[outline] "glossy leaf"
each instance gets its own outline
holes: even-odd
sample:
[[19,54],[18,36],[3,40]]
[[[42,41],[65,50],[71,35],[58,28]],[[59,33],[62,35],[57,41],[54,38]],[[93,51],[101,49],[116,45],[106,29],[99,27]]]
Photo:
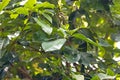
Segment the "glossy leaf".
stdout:
[[72,75],[74,79],[75,77],[75,80],[84,80],[84,75],[79,75],[74,74]]
[[42,15],[51,23],[52,23],[52,17],[47,14],[43,13]]
[[51,28],[49,24],[44,21],[40,20],[39,20],[36,18],[33,19],[37,22],[37,23],[40,27],[41,25],[42,30],[48,34],[49,36],[52,32],[53,28],[52,27]]
[[106,79],[115,79],[115,76],[110,76],[106,74],[100,73],[98,75],[101,80]]
[[51,51],[60,50],[66,41],[66,39],[57,39],[57,40],[45,42],[42,43],[42,48],[43,48],[45,52]]
[[9,43],[9,39],[4,39],[0,38],[0,51],[3,47],[4,49]]

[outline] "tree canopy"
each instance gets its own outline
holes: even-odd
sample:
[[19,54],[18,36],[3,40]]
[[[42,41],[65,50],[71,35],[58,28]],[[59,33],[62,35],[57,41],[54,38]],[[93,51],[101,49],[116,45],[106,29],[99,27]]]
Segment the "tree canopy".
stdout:
[[4,0],[0,1],[0,58],[0,80],[58,80],[111,80],[115,79],[115,78],[119,80],[120,70],[120,12],[120,0]]

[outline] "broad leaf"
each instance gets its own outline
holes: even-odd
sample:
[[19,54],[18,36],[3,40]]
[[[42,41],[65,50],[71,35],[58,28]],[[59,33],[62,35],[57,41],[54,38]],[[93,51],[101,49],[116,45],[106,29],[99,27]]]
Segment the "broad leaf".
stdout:
[[38,43],[49,40],[47,37],[47,34],[45,33],[43,32],[45,31],[40,30],[36,32],[33,34],[33,36],[32,40],[35,42],[40,42]]
[[99,45],[103,46],[104,47],[110,47],[111,45],[109,43],[102,39],[99,39]]
[[64,55],[67,62],[74,63],[79,61],[81,57],[80,54],[66,54]]
[[81,56],[81,58],[80,58],[82,62],[82,64],[83,64],[87,66],[90,64],[96,63],[96,59],[94,58],[92,54],[87,53],[83,53],[82,51]]
[[43,42],[42,44],[42,48],[43,48],[45,52],[51,51],[60,50],[62,46],[63,46],[66,41],[66,39],[58,39],[56,40],[47,42]]
[[90,39],[86,37],[82,34],[78,33],[74,34],[73,33],[73,37],[80,39],[92,44],[93,45],[97,46],[98,47],[102,50],[104,51],[104,50],[101,46]]
[[37,24],[41,26],[42,30],[48,34],[49,36],[52,32],[53,28],[52,27],[51,28],[49,24],[44,21],[40,20],[39,20],[36,18],[33,19],[37,22]]
[[115,76],[110,76],[106,74],[100,73],[98,75],[100,79],[101,80],[106,80],[104,79],[109,80],[110,79],[111,80],[115,79]]

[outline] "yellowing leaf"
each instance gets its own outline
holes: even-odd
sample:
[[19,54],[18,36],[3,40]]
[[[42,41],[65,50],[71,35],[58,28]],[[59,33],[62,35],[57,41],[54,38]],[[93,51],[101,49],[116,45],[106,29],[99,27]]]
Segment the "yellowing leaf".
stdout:
[[35,74],[42,73],[43,73],[43,69],[38,66],[38,63],[34,63],[33,66],[35,70]]

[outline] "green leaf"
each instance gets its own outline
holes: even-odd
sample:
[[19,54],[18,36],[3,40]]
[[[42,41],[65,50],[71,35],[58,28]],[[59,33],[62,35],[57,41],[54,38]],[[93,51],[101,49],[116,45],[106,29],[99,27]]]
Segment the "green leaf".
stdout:
[[43,13],[42,15],[51,23],[52,23],[52,19],[51,16],[50,16],[47,14]]
[[67,62],[74,63],[79,61],[81,56],[79,55],[81,54],[64,54],[65,58]]
[[20,8],[16,8],[15,11],[16,13],[21,14],[28,15],[29,13],[27,8],[23,7],[18,7]]
[[110,79],[111,80],[115,79],[115,76],[110,76],[106,74],[100,73],[98,75],[100,79],[101,80],[106,80],[104,79],[109,80]]
[[44,31],[40,30],[38,31],[36,31],[33,35],[33,40],[34,42],[38,42],[41,43],[39,42],[47,41],[48,40],[46,32],[45,34]]
[[44,3],[40,3],[35,6],[35,9],[44,8],[51,8],[51,9],[55,8],[55,5],[48,2],[42,2]]
[[99,39],[99,45],[103,46],[104,47],[110,47],[111,45],[109,43],[102,39]]
[[107,75],[114,76],[115,75],[113,71],[112,70],[108,68],[107,71]]
[[35,0],[29,0],[25,3],[25,7],[31,9],[33,9],[35,4],[36,4],[37,1]]
[[85,41],[92,44],[93,45],[98,47],[102,50],[104,51],[104,50],[101,46],[90,39],[86,37],[82,34],[78,33],[74,34],[73,33],[73,37],[84,40]]
[[66,39],[58,39],[56,40],[47,42],[43,42],[42,44],[42,48],[43,48],[45,52],[51,51],[60,50],[62,46],[63,46],[66,41]]
[[96,75],[94,76],[93,76],[91,80],[100,80],[100,78]]
[[18,14],[12,14],[10,15],[11,19],[16,19],[18,16]]
[[1,11],[9,4],[10,0],[2,0],[2,2],[0,4],[0,11]]
[[42,30],[48,34],[49,35],[52,33],[53,29],[54,28],[50,27],[50,25],[44,21],[40,20],[39,20],[36,18],[33,19],[37,22],[37,24],[41,26]]
[[120,33],[113,33],[115,34],[111,34],[111,39],[117,42],[120,41]]
[[72,73],[72,77],[76,80],[84,80],[84,75],[81,75],[77,74],[79,75],[73,74]]
[[87,66],[90,64],[96,63],[96,59],[94,58],[92,54],[87,53],[83,52],[81,52],[81,58],[82,64],[83,64]]
[[4,49],[9,43],[9,39],[8,38],[4,39],[0,38],[0,51],[3,47]]

